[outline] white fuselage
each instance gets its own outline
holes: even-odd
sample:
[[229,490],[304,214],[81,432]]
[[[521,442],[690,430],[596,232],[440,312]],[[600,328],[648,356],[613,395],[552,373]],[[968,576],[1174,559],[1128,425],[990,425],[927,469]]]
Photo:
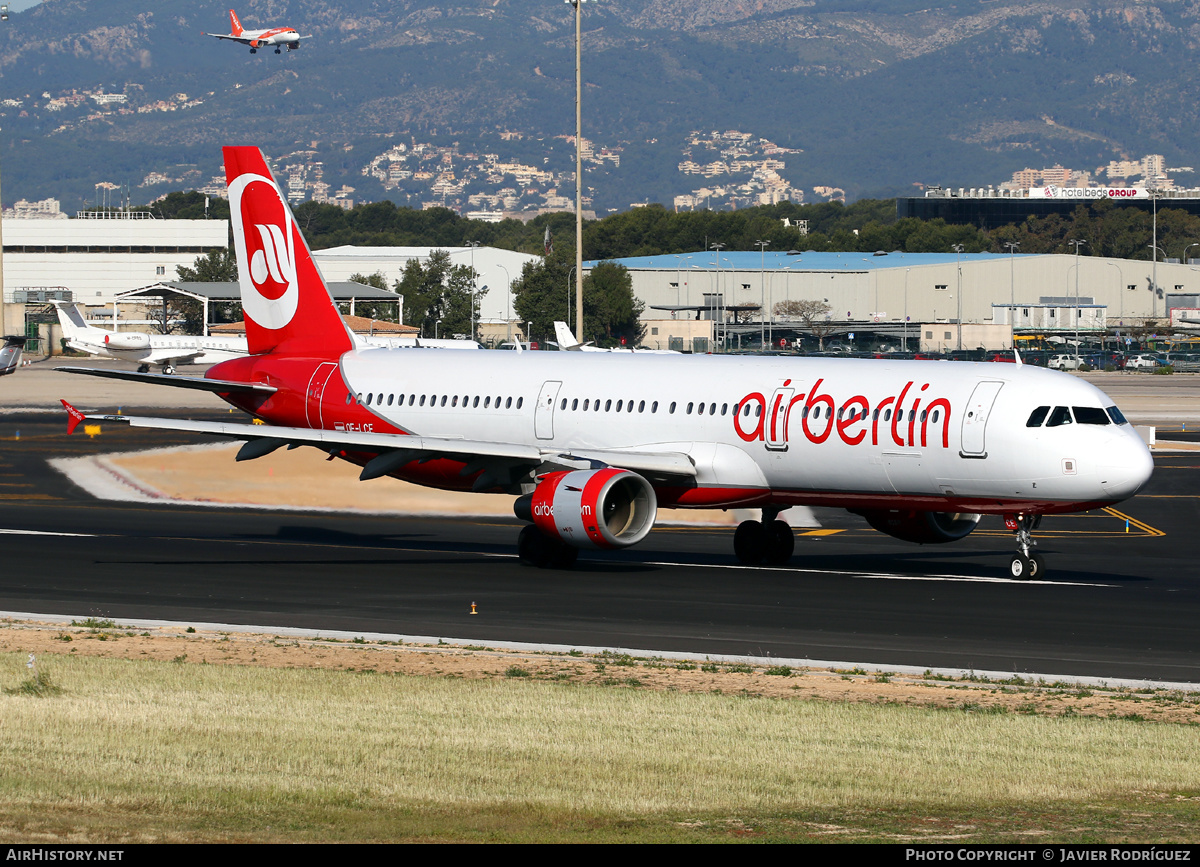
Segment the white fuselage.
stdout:
[[1098,389],[1073,375],[1013,364],[732,356],[672,356],[565,353],[418,354],[376,349],[351,352],[342,357],[343,376],[363,407],[386,424],[419,435],[534,444],[559,449],[596,449],[685,453],[697,467],[696,488],[679,505],[734,505],[760,502],[825,504],[864,509],[909,507],[939,511],[993,513],[1059,511],[1129,498],[1149,477],[1153,465],[1147,448],[1129,423],[1097,423],[1096,412],[1079,414],[1092,420],[1030,427],[1027,422],[1037,407],[1080,407],[1103,412],[1114,403]]

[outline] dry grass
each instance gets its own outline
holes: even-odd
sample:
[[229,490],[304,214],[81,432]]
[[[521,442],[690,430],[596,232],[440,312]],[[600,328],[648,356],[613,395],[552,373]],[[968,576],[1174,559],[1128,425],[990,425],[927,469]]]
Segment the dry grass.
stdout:
[[[1021,823],[993,824],[986,817],[1017,812],[1058,817],[1035,825],[1096,829],[1127,814],[1130,800],[1153,812],[1151,839],[1182,839],[1164,827],[1196,837],[1195,793],[1200,789],[1200,727],[1072,716],[1062,717],[647,690],[503,676],[503,661],[492,679],[200,664],[96,658],[66,652],[37,662],[63,692],[53,696],[0,694],[0,832],[8,839],[170,840],[252,839],[692,839],[698,834],[741,835],[756,827],[779,839],[819,838],[833,827],[855,839],[930,839],[929,815],[961,815],[981,829],[971,839],[1011,838]],[[28,676],[25,653],[0,654],[0,686],[16,685]]]

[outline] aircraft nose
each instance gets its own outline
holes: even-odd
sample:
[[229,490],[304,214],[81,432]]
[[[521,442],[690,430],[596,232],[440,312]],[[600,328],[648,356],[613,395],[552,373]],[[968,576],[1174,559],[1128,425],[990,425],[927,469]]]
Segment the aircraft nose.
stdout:
[[1129,433],[1120,440],[1111,444],[1106,450],[1099,467],[1101,486],[1108,495],[1120,500],[1131,497],[1146,484],[1152,474],[1154,466],[1152,456],[1146,444],[1134,433]]

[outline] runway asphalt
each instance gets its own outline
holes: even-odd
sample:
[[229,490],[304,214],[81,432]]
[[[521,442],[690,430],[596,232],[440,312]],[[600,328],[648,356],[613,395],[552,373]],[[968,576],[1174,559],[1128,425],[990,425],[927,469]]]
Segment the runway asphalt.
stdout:
[[[1037,535],[1048,566],[1047,581],[1015,582],[1006,577],[1013,539],[994,518],[957,545],[917,547],[882,536],[843,511],[816,510],[822,529],[798,537],[795,559],[787,569],[735,567],[730,529],[656,529],[644,544],[622,553],[582,556],[575,571],[525,569],[514,557],[518,521],[411,518],[97,502],[46,464],[48,458],[199,442],[177,434],[113,429],[100,438],[66,437],[63,416],[45,411],[59,394],[80,393],[81,380],[38,372],[37,383],[0,380],[0,479],[0,610],[424,635],[482,642],[511,641],[1026,673],[1200,683],[1200,586],[1195,533],[1200,512],[1200,454],[1157,455],[1155,476],[1145,493],[1113,510],[1046,519]],[[1195,403],[1200,381],[1188,388],[1180,377],[1168,400]],[[1161,421],[1171,423],[1171,406],[1164,407]],[[165,390],[151,388],[146,402]],[[203,417],[195,407],[180,414]]]

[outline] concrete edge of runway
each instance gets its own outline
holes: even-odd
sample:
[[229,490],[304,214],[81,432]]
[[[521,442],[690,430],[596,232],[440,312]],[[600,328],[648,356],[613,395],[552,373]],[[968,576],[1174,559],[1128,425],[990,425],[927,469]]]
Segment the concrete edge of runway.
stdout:
[[[145,629],[178,628],[181,632],[189,627],[198,630],[321,640],[389,642],[412,646],[484,647],[507,651],[555,654],[564,654],[574,651],[592,655],[606,653],[651,659],[773,666],[833,671],[858,670],[868,674],[892,674],[916,677],[928,675],[961,679],[977,678],[989,681],[1011,681],[1015,678],[1031,686],[1069,685],[1105,689],[1162,689],[1189,693],[1200,692],[1200,683],[1195,683],[972,669],[966,669],[805,659],[648,650],[639,648],[544,644],[440,636],[430,636],[198,622],[119,618],[111,618],[116,626]],[[0,620],[30,622],[63,626],[89,619],[92,615],[70,615],[0,611]]]

